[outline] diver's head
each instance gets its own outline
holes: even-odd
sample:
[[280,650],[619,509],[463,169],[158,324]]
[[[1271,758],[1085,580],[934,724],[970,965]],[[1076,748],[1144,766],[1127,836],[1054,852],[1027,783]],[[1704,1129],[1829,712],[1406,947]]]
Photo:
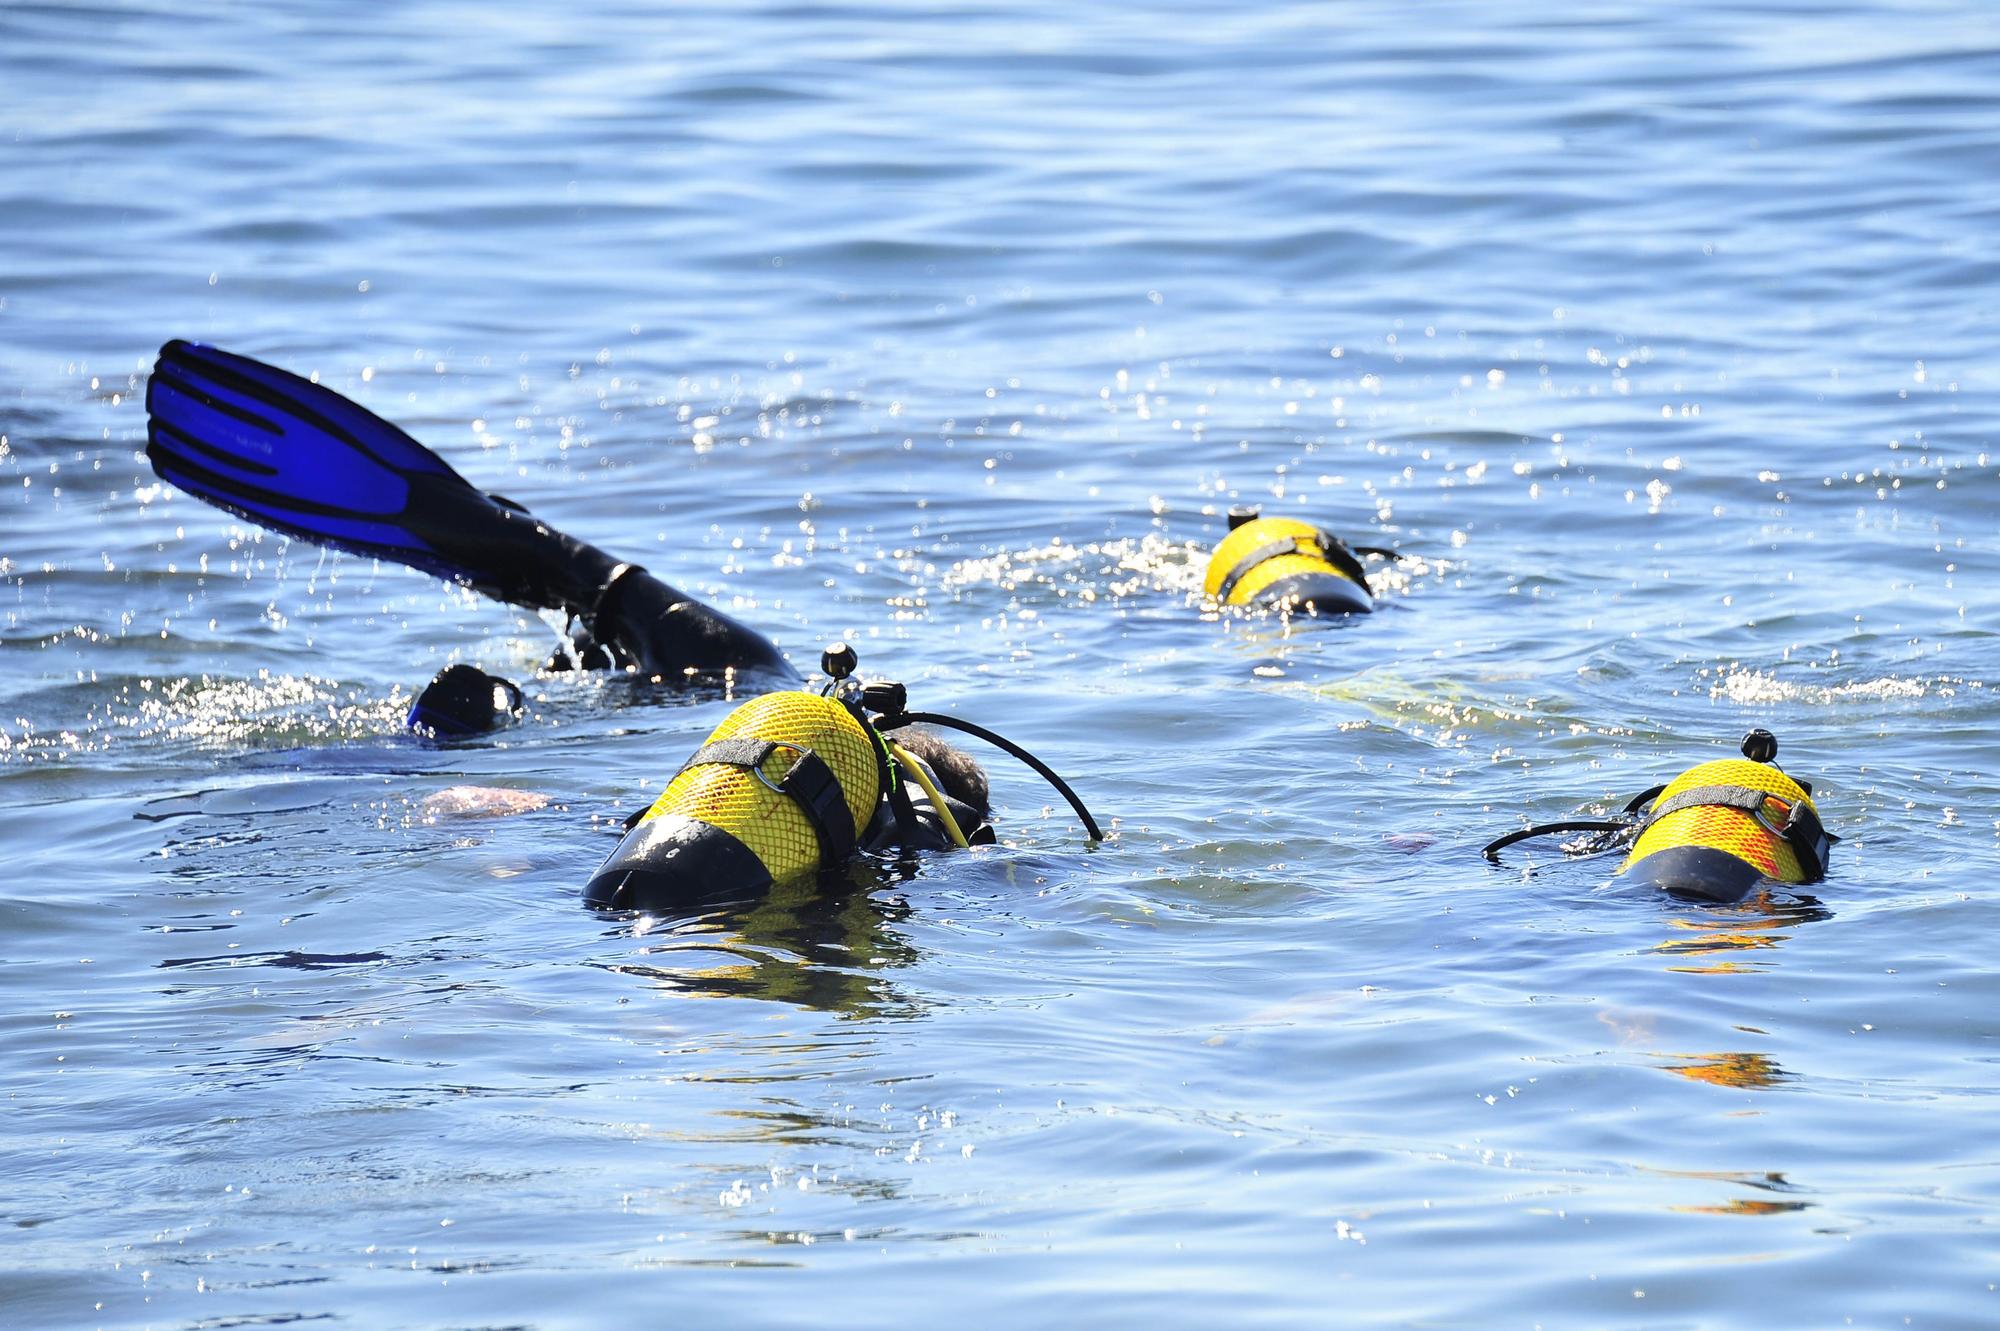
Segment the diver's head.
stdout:
[[448,665],[434,677],[415,700],[406,718],[406,728],[430,738],[450,739],[488,732],[516,721],[525,709],[521,690],[511,682],[463,663]]
[[882,796],[880,741],[839,700],[801,692],[782,692],[751,699],[726,717],[631,828],[584,889],[585,903],[603,909],[680,910],[750,897],[775,883],[840,863],[852,851]]
[[1776,739],[1762,729],[1752,731],[1741,744],[1745,758],[1706,762],[1689,769],[1659,791],[1646,809],[1646,821],[1619,873],[1668,891],[1720,901],[1737,901],[1767,881],[1801,885],[1822,879],[1833,837],[1821,825],[1809,783],[1794,778],[1775,764]]
[[1237,508],[1229,513],[1229,532],[1210,558],[1204,578],[1204,593],[1219,606],[1284,605],[1317,613],[1367,612],[1373,608],[1373,598],[1360,563],[1343,543],[1314,525],[1295,518],[1258,517],[1255,509]]
[[968,754],[927,729],[912,727],[895,732],[897,745],[927,765],[944,794],[975,811],[982,822],[990,817],[990,792],[987,777],[982,767]]

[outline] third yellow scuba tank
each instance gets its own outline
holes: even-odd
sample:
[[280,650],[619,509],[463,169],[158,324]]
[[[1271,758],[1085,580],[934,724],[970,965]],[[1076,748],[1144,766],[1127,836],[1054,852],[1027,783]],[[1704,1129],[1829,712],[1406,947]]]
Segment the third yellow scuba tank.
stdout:
[[1558,832],[1597,833],[1583,848],[1585,854],[1630,846],[1617,876],[1676,893],[1723,901],[1739,900],[1763,883],[1808,884],[1824,878],[1832,845],[1839,840],[1821,824],[1810,783],[1787,773],[1776,765],[1777,740],[1760,728],[1744,738],[1741,758],[1700,763],[1671,781],[1633,797],[1619,820],[1575,820],[1536,826],[1502,837],[1485,847],[1485,857],[1498,863],[1498,850],[1528,838]]

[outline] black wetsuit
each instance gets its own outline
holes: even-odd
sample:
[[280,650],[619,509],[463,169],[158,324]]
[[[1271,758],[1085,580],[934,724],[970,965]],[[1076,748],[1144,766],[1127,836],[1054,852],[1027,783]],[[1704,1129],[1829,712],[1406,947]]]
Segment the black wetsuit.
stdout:
[[665,680],[737,670],[771,675],[788,684],[800,678],[771,639],[631,563],[558,530],[508,500],[489,496],[500,507],[505,523],[497,529],[489,522],[483,535],[478,590],[514,605],[562,610],[575,618],[591,642],[609,651],[613,662]]

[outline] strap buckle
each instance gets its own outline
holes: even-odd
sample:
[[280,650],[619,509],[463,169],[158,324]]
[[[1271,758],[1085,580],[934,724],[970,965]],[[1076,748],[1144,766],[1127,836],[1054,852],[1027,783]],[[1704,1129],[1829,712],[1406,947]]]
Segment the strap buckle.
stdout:
[[747,765],[757,780],[775,793],[791,796],[795,793],[786,787],[800,771],[805,759],[812,752],[803,746],[789,741],[759,741],[764,747],[764,758],[779,750],[785,750],[797,755],[783,777],[773,781],[766,772],[762,759]]

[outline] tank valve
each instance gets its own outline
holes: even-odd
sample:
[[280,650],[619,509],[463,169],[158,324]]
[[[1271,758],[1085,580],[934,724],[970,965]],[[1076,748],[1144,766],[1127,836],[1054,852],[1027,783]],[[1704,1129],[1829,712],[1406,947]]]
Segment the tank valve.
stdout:
[[853,674],[858,664],[858,657],[854,650],[844,641],[835,641],[822,652],[821,670],[834,681],[844,680]]

